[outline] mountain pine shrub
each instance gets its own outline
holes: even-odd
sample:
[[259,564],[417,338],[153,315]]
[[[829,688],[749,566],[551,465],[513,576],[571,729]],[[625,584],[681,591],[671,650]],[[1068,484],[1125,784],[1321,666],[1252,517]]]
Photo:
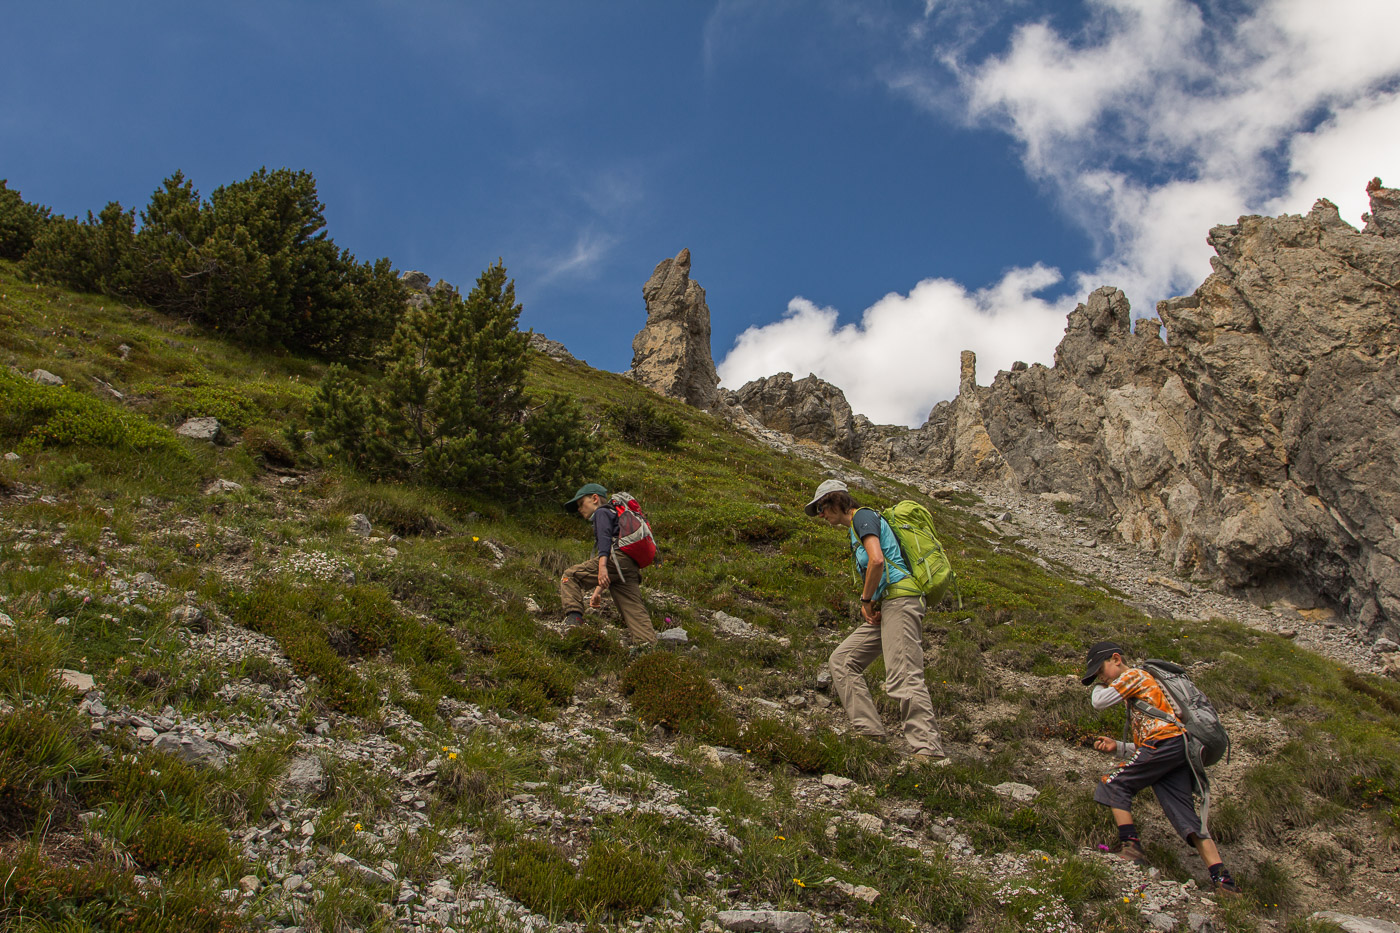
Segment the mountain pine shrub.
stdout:
[[262,168],[245,180],[218,187],[206,201],[180,171],[163,181],[139,216],[115,202],[85,220],[49,216],[47,210],[28,205],[0,184],[0,257],[22,258],[30,276],[80,290],[134,299],[166,313],[208,326],[235,340],[351,359],[368,359],[391,334],[404,305],[404,292],[388,259],[362,263],[328,237],[314,178],[310,172]]
[[0,179],[0,259],[18,260],[33,247],[36,238],[49,220],[50,213],[49,209],[25,202],[19,191],[8,188],[6,179]]
[[503,265],[497,263],[488,268],[465,299],[446,289],[436,290],[427,305],[404,312],[385,354],[385,378],[375,387],[356,380],[344,366],[333,366],[322,381],[310,412],[321,438],[357,468],[376,475],[419,479],[433,485],[490,496],[526,496],[558,493],[589,480],[602,459],[596,443],[590,443],[579,406],[570,399],[554,394],[532,410],[524,390],[528,340],[516,327],[521,309]]
[[684,424],[679,418],[645,399],[639,399],[614,404],[606,410],[607,419],[622,438],[635,446],[659,450],[669,450],[675,448],[684,435]]

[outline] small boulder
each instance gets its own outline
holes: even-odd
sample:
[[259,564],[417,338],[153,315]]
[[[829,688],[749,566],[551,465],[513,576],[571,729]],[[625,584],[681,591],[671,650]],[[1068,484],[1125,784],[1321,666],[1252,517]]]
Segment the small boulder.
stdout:
[[85,694],[95,688],[95,682],[91,675],[79,671],[68,669],[58,669],[54,673],[62,681],[65,686]]
[[1003,782],[990,788],[997,794],[1020,803],[1028,803],[1034,801],[1041,793],[1035,788],[1018,782]]
[[173,608],[169,616],[171,622],[178,626],[193,630],[202,631],[206,630],[206,616],[202,609],[193,605],[186,605]]
[[236,492],[245,488],[240,484],[235,482],[220,478],[209,484],[204,490],[204,495],[209,496],[224,493]]
[[834,877],[827,877],[822,883],[829,886],[848,899],[855,900],[868,904],[873,904],[880,896],[880,892],[875,888],[864,885],[853,885],[839,880]]
[[319,793],[325,786],[326,776],[321,761],[315,755],[303,755],[292,761],[284,778],[284,785],[294,796],[299,793],[310,794]]
[[722,611],[716,611],[711,617],[718,631],[731,636],[741,638],[752,638],[759,634],[759,630],[750,624],[739,618],[728,614]]
[[200,417],[187,420],[176,429],[175,433],[180,436],[212,443],[219,443],[224,436],[222,427],[216,418],[210,417]]
[[813,919],[807,912],[764,910],[730,910],[719,912],[714,918],[721,928],[732,933],[810,933],[814,928]]
[[48,371],[41,369],[35,369],[29,374],[29,378],[39,384],[49,386],[62,386],[65,384],[62,378]]
[[1333,911],[1314,912],[1309,919],[1328,922],[1338,926],[1347,933],[1400,933],[1400,924],[1377,918],[1368,918],[1345,914]]
[[168,732],[158,736],[152,743],[152,747],[175,755],[188,764],[218,768],[222,768],[228,759],[220,747],[197,735]]
[[1177,926],[1177,920],[1170,915],[1159,911],[1148,914],[1146,918],[1149,927],[1153,930],[1160,931],[1160,933],[1175,933]]
[[330,865],[364,882],[386,885],[392,883],[392,879],[370,867],[359,862],[345,853],[335,853],[329,860]]
[[372,532],[372,524],[368,516],[363,513],[357,513],[349,517],[347,524],[347,529],[350,533],[360,537],[369,537]]
[[849,787],[855,783],[852,779],[846,777],[828,773],[823,775],[821,779],[822,784],[826,787],[839,790]]
[[674,646],[684,645],[688,643],[688,635],[684,628],[678,626],[666,630],[658,634],[658,643],[663,645]]

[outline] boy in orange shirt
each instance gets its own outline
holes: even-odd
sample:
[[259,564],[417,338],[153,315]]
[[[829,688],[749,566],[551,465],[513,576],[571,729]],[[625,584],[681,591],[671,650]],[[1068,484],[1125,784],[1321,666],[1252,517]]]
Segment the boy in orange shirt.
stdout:
[[1097,737],[1093,746],[1100,751],[1127,756],[1128,760],[1103,777],[1094,794],[1095,801],[1110,808],[1118,827],[1119,841],[1112,851],[1135,864],[1144,864],[1145,858],[1130,809],[1134,794],[1150,785],[1171,824],[1187,843],[1195,848],[1208,869],[1216,894],[1237,895],[1238,887],[1225,867],[1213,839],[1201,834],[1201,823],[1193,805],[1194,779],[1186,755],[1186,732],[1180,722],[1170,722],[1139,713],[1130,701],[1136,700],[1177,717],[1178,713],[1160,683],[1146,671],[1130,667],[1123,659],[1124,651],[1117,643],[1106,641],[1091,646],[1082,683],[1087,686],[1098,682],[1090,699],[1095,710],[1106,710],[1119,703],[1126,703],[1133,742],[1125,743],[1108,736]]

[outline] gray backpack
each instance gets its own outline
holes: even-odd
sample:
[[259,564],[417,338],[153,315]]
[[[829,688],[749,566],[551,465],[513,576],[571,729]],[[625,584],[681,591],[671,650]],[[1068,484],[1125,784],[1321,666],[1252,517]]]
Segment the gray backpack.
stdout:
[[1227,755],[1230,745],[1229,737],[1213,704],[1188,676],[1184,668],[1172,662],[1159,659],[1148,659],[1140,666],[1158,681],[1180,715],[1176,716],[1136,699],[1131,700],[1132,707],[1144,715],[1183,726],[1187,734],[1187,758],[1202,797],[1201,819],[1203,836],[1208,837],[1207,823],[1210,803],[1209,783],[1204,769]]
[[1143,714],[1162,720],[1175,722],[1184,727],[1190,737],[1199,746],[1197,756],[1203,766],[1213,765],[1228,754],[1230,740],[1217,711],[1211,702],[1188,677],[1184,668],[1172,662],[1159,659],[1148,659],[1142,665],[1161,685],[1180,714],[1179,718],[1135,700],[1134,706]]

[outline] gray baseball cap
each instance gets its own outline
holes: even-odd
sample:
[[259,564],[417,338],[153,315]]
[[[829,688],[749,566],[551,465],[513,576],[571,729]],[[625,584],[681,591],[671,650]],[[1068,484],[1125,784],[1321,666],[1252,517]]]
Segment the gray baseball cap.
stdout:
[[810,517],[816,517],[818,513],[816,507],[818,502],[827,495],[833,492],[842,491],[849,492],[848,484],[836,479],[830,479],[823,482],[817,487],[814,497],[805,507],[804,511]]

